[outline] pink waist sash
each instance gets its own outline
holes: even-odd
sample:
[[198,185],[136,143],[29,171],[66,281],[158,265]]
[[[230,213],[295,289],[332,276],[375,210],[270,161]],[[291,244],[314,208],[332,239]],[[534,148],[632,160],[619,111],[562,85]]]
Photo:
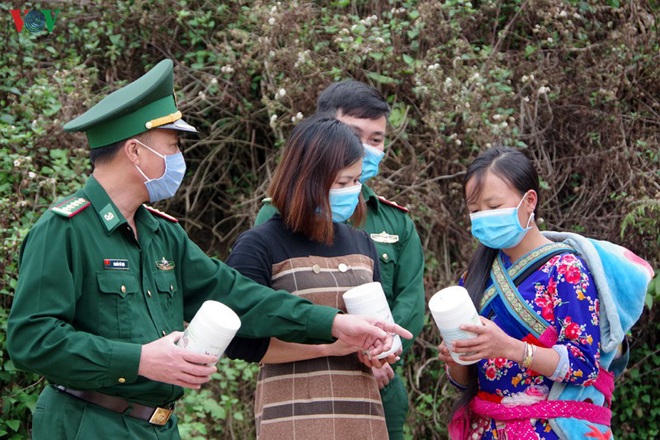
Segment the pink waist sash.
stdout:
[[[475,397],[469,404],[470,412],[483,418],[506,422],[505,432],[508,438],[512,439],[531,438],[535,437],[533,426],[529,419],[548,419],[565,417],[582,419],[594,423],[610,426],[612,413],[610,409],[587,402],[553,400],[539,402],[529,405],[507,406]],[[467,439],[470,423],[467,412],[463,407],[456,412],[449,426],[449,432],[451,440]]]

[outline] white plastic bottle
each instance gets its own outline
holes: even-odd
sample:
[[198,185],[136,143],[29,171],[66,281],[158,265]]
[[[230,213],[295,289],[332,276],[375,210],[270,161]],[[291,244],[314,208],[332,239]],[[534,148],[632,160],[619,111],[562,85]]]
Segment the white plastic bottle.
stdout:
[[184,332],[183,336],[177,343],[177,345],[197,353],[211,355],[219,357],[222,355],[240,327],[241,324],[240,319],[236,313],[224,304],[216,301],[208,300],[203,303]]
[[[428,306],[444,341],[449,349],[451,342],[461,340],[477,337],[475,333],[460,330],[459,325],[466,324],[482,325],[477,311],[466,289],[461,286],[450,286],[435,293],[429,301]],[[455,361],[462,365],[469,365],[478,361],[467,362],[459,359],[459,356],[467,354],[459,354],[449,351]]]
[[[378,282],[372,282],[363,284],[348,290],[343,295],[344,303],[349,314],[374,316],[385,322],[395,323],[381,284]],[[401,349],[402,345],[399,335],[394,334],[393,337],[392,346],[389,351],[381,353],[377,358],[381,359]]]

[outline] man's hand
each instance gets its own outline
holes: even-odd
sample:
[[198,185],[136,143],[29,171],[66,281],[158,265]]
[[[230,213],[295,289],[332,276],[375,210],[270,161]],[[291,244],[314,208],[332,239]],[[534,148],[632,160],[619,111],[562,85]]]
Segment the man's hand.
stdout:
[[142,346],[138,374],[149,379],[193,389],[198,389],[211,379],[211,375],[217,371],[215,364],[219,358],[209,355],[198,354],[177,346],[176,342],[183,336],[183,332],[173,332],[168,335],[150,343]]
[[346,343],[364,350],[368,350],[371,356],[376,356],[385,351],[387,351],[391,348],[392,340],[392,333],[395,333],[406,339],[411,339],[412,335],[409,331],[396,324],[384,322],[374,317],[342,314],[337,314],[334,319],[332,329],[332,335]]
[[390,380],[394,378],[394,372],[390,365],[386,363],[383,367],[380,368],[372,367],[372,371],[375,378],[378,384],[379,389],[383,389],[390,381]]

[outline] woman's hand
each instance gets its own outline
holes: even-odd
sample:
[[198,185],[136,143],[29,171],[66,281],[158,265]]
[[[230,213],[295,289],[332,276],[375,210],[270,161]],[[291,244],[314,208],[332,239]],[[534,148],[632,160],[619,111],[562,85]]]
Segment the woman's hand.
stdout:
[[451,349],[454,353],[461,354],[460,359],[468,362],[482,359],[499,358],[516,359],[520,357],[515,354],[523,351],[523,342],[508,335],[492,321],[484,317],[480,317],[483,326],[470,324],[466,325],[461,325],[459,329],[476,334],[476,338],[454,341]]
[[468,366],[462,365],[456,362],[451,355],[444,341],[442,341],[438,348],[438,358],[446,364],[447,373],[453,381],[462,386],[466,386],[469,379],[469,373]]
[[443,362],[449,367],[460,366],[454,359],[445,343],[444,339],[439,346],[438,344],[438,358]]

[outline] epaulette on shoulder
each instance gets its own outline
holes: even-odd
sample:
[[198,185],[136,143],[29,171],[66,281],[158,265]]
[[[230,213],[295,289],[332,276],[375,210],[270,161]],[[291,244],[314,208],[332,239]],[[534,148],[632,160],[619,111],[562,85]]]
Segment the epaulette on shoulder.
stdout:
[[272,199],[271,197],[267,197],[261,200],[262,205],[263,204],[272,204]]
[[157,209],[144,204],[143,206],[150,212],[156,216],[163,218],[169,221],[174,223],[178,223],[178,219],[172,216]]
[[63,217],[70,218],[78,214],[91,205],[91,202],[81,197],[77,197],[73,197],[67,198],[62,201],[58,202],[50,208],[51,211]]
[[378,196],[379,201],[384,204],[390,206],[391,206],[408,214],[409,210],[409,209],[396,203],[397,202],[387,200],[387,199],[381,196]]

